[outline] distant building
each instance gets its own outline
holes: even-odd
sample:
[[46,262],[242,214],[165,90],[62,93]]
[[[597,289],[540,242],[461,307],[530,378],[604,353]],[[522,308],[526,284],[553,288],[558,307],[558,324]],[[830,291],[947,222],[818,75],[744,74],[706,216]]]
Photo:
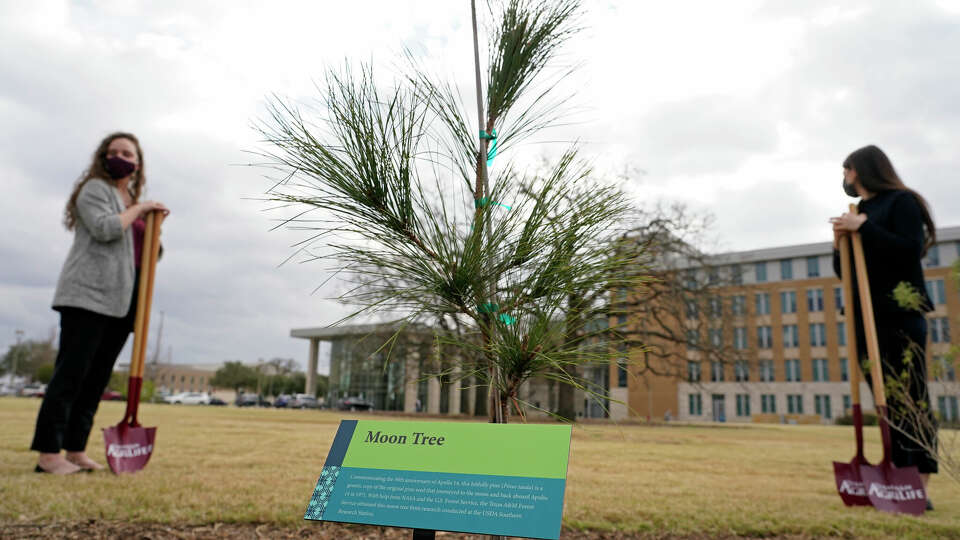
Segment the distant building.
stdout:
[[[205,392],[217,395],[225,399],[232,399],[233,389],[225,389],[213,387],[210,382],[216,372],[224,364],[185,364],[163,363],[149,363],[145,366],[144,378],[153,382],[156,392],[173,394],[183,392]],[[117,364],[116,370],[128,371],[129,363]]]
[[[833,271],[831,242],[719,254],[716,263],[739,268],[743,283],[717,288],[717,295],[724,298],[724,305],[740,306],[732,316],[731,331],[710,336],[745,351],[748,361],[738,366],[707,362],[695,346],[686,348],[687,380],[629,373],[615,366],[609,372],[610,394],[629,406],[611,405],[611,417],[620,418],[631,416],[733,422],[793,420],[830,423],[850,409],[849,371],[852,367],[847,353],[841,308],[849,299],[843,298],[841,283]],[[930,374],[940,374],[930,382],[931,406],[946,420],[957,421],[960,390],[953,367],[944,362],[952,344],[960,344],[955,324],[960,320],[960,290],[950,275],[951,265],[960,258],[960,226],[937,230],[938,242],[923,261],[927,289],[936,309],[927,315],[929,339],[926,350]],[[861,384],[864,410],[872,409],[872,400],[865,382]],[[639,360],[640,351],[630,351],[631,360]]]
[[[320,341],[330,341],[330,368],[327,401],[333,407],[346,398],[357,398],[371,403],[375,410],[475,416],[485,411],[486,387],[479,387],[474,377],[463,377],[457,358],[438,353],[434,347],[434,332],[429,326],[391,323],[293,329],[290,336],[310,340],[307,376],[307,393],[314,382]],[[552,411],[556,406],[556,389],[553,381],[535,380],[523,386],[519,397],[536,407]],[[527,410],[536,417],[545,413]],[[388,343],[395,334],[397,338]]]

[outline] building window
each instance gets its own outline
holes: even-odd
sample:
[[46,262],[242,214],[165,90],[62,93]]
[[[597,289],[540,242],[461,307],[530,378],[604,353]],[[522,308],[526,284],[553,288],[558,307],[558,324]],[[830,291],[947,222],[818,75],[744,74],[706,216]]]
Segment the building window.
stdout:
[[738,382],[749,382],[749,368],[747,362],[743,361],[739,361],[735,363],[735,380]]
[[627,300],[628,293],[628,289],[625,287],[617,287],[615,299],[621,302]]
[[834,298],[836,310],[838,311],[842,310],[844,306],[844,302],[843,291],[841,287],[834,287]]
[[782,280],[793,280],[793,274],[792,259],[785,259],[780,261],[781,277]]
[[812,361],[812,369],[813,381],[818,382],[829,382],[828,364],[828,360],[824,358],[814,358]]
[[815,413],[826,419],[832,419],[832,414],[830,401],[830,395],[820,394],[815,396]]
[[803,399],[801,394],[789,394],[787,396],[788,414],[803,414]]
[[938,408],[940,415],[942,421],[949,422],[954,422],[958,420],[958,401],[956,396],[938,396]]
[[929,248],[926,255],[924,259],[923,258],[924,267],[932,267],[939,266],[940,262],[938,246],[934,245]]
[[735,264],[731,266],[731,280],[734,285],[742,285],[742,276],[743,272],[740,264]]
[[708,285],[717,285],[720,281],[720,277],[718,268],[711,268],[708,273]]
[[930,324],[930,331],[931,341],[934,343],[950,343],[949,323],[949,319],[945,317],[940,317],[938,318],[932,318],[929,320]]
[[770,326],[757,326],[757,332],[758,348],[772,348],[772,330]]
[[745,302],[745,295],[736,295],[732,297],[731,308],[733,315],[743,315],[746,313]]
[[799,341],[798,326],[794,324],[790,324],[782,326],[783,334],[783,346],[786,348],[795,348],[799,346]]
[[780,293],[781,307],[781,312],[785,314],[790,313],[797,313],[796,291],[784,291]]
[[762,360],[759,362],[760,376],[760,380],[763,382],[773,382],[775,379],[775,373],[773,360]]
[[179,382],[184,383],[185,383],[186,378],[185,375],[182,375],[181,377],[181,381]]
[[956,382],[956,375],[954,366],[949,357],[941,356],[934,356],[933,361],[934,376],[938,381],[949,382]]
[[734,327],[734,347],[738,350],[743,350],[747,349],[747,329],[744,327]]
[[749,394],[736,394],[736,404],[737,416],[742,417],[748,417],[751,415],[750,408],[750,403]]
[[687,319],[693,319],[697,318],[698,314],[698,310],[697,303],[692,300],[685,300],[685,314]]
[[826,345],[825,323],[814,323],[810,325],[810,344],[814,347],[822,347]]
[[628,386],[628,378],[627,363],[626,359],[621,359],[617,361],[618,367],[618,387],[625,388]]
[[928,295],[934,305],[942,305],[946,303],[946,297],[944,281],[943,279],[938,279],[934,280],[926,280],[925,284]]
[[818,288],[819,289],[809,289],[806,291],[807,301],[807,307],[809,312],[818,312],[823,311],[824,307],[823,290]]
[[690,349],[698,349],[700,341],[700,334],[699,330],[695,329],[689,329],[686,331],[687,347]]
[[785,378],[787,382],[797,382],[801,381],[800,359],[787,359],[785,362]]
[[849,370],[847,358],[839,358],[840,371],[841,381],[846,382],[849,380]]
[[762,394],[761,397],[761,409],[762,413],[772,414],[776,413],[776,403],[774,394]]
[[848,411],[852,411],[852,402],[850,394],[844,394],[842,397],[844,414],[847,414]]
[[847,342],[846,339],[846,331],[845,322],[842,321],[837,323],[837,338],[839,346],[845,346]]
[[688,361],[687,366],[687,380],[692,383],[701,381],[701,366],[699,362],[692,361]]
[[755,264],[755,272],[756,282],[760,283],[767,281],[767,262],[759,262]]
[[810,256],[806,258],[807,266],[807,277],[809,278],[820,277],[819,257],[815,256]]
[[685,275],[685,287],[689,290],[693,290],[697,289],[696,273],[695,270],[688,270]]
[[722,329],[710,329],[709,331],[710,337],[710,341],[712,346],[717,348],[721,348],[723,343],[722,342]]
[[618,327],[623,326],[626,324],[627,320],[627,316],[625,314],[621,314],[617,316],[617,325]]
[[688,397],[688,402],[689,414],[692,416],[702,416],[702,399],[701,394],[690,394]]
[[713,361],[711,364],[711,382],[724,382],[724,367],[721,362]]
[[755,294],[756,314],[759,315],[766,315],[770,314],[770,297],[769,293],[759,293]]
[[710,316],[714,318],[719,318],[723,315],[722,303],[722,299],[718,296],[712,296],[709,300]]

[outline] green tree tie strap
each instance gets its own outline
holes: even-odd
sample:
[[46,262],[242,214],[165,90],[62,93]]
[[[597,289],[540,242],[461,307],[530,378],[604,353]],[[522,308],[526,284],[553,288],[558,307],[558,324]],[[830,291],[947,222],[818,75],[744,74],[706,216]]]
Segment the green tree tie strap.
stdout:
[[490,134],[485,131],[481,130],[479,134],[480,139],[492,140],[492,143],[489,149],[487,159],[487,167],[491,167],[494,159],[497,153],[497,133],[496,129],[492,129]]
[[475,208],[479,208],[493,205],[500,206],[508,210],[512,210],[512,207],[493,200],[487,197],[482,197],[475,200]]

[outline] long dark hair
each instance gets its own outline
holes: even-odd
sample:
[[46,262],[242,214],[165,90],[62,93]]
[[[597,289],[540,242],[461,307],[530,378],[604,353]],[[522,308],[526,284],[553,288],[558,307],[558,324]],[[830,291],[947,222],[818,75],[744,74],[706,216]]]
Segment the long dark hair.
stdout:
[[862,187],[873,193],[894,190],[905,191],[911,194],[919,204],[925,227],[925,240],[923,248],[923,255],[936,241],[936,233],[929,206],[926,201],[920,194],[906,186],[900,178],[887,155],[875,145],[868,145],[852,152],[843,162],[843,168],[854,170]]
[[128,186],[129,191],[134,204],[138,202],[145,186],[145,179],[143,155],[139,141],[132,133],[116,132],[109,135],[102,140],[93,154],[91,164],[81,175],[74,187],[65,209],[63,222],[67,230],[72,230],[76,223],[76,204],[79,193],[84,185],[92,178],[102,179],[112,184],[117,184],[106,171],[105,164],[108,147],[114,140],[122,138],[130,140],[136,148],[139,165]]

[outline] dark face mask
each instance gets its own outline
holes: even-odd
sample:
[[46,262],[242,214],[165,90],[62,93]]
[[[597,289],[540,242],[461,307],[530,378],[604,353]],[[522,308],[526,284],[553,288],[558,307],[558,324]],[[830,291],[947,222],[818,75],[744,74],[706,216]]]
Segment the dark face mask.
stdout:
[[851,197],[859,197],[859,195],[855,188],[852,184],[848,184],[844,179],[843,182],[843,189],[846,194]]
[[110,177],[115,180],[126,177],[133,173],[137,167],[135,164],[117,156],[105,159],[105,168]]

